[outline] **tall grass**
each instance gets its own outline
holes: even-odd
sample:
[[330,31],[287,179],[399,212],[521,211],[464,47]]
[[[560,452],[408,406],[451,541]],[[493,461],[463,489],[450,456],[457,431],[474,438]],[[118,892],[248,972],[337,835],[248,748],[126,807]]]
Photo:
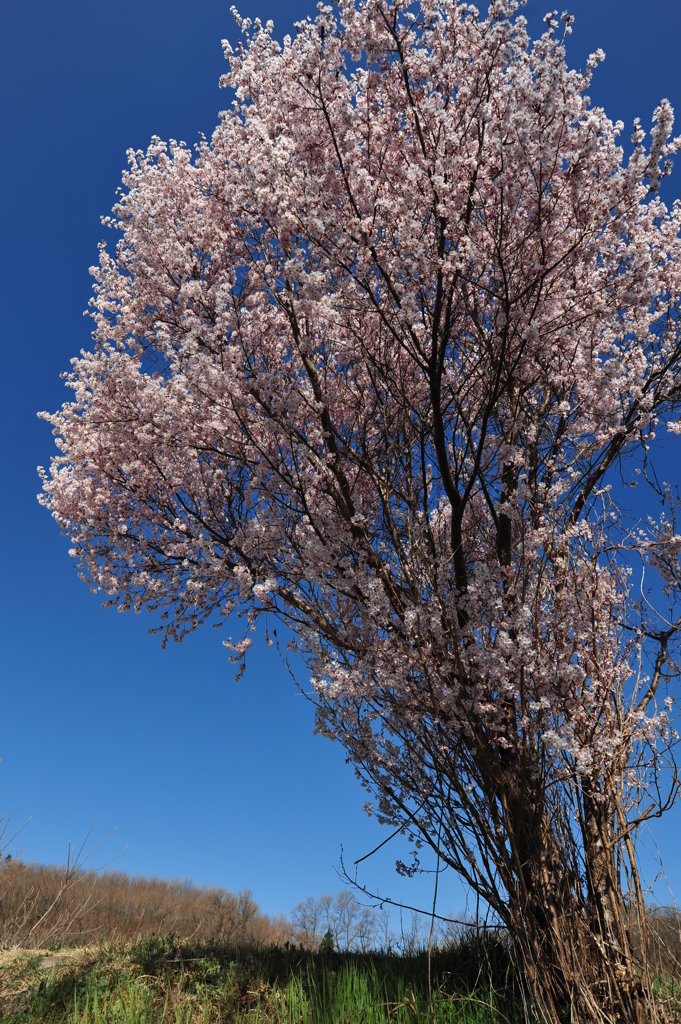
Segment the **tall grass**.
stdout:
[[112,947],[65,955],[64,967],[41,971],[40,957],[34,956],[16,969],[17,989],[0,1004],[0,1019],[6,1024],[165,1024],[356,1024],[517,1024],[524,1019],[522,1002],[501,940],[495,936],[433,954],[432,1002],[428,992],[426,955],[400,956],[385,954],[314,954],[298,949],[235,949],[212,944],[193,945],[171,939],[153,939],[123,950]]
[[[435,950],[432,959],[432,986],[429,992],[427,954],[397,955],[386,953],[312,953],[299,947],[242,947],[157,937],[124,946],[113,945],[44,951],[15,949],[0,951],[0,1021],[4,1024],[532,1024],[536,1022],[504,935],[467,933],[446,950]],[[664,974],[655,983],[660,1019],[681,1022],[681,991],[678,974]],[[570,1008],[565,1007],[566,1021],[570,1020]]]

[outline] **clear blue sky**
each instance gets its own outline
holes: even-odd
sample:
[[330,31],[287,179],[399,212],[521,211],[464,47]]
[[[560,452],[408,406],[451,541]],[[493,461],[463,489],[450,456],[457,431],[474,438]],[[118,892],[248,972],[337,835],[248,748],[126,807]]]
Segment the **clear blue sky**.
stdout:
[[[90,323],[81,316],[91,292],[88,271],[103,233],[98,217],[111,209],[128,147],[145,148],[152,134],[195,142],[200,131],[209,136],[230,97],[217,88],[224,67],[220,39],[237,37],[229,0],[1,0],[0,5],[1,126],[0,189],[0,337],[2,348],[2,494],[0,754],[0,813],[33,819],[18,842],[27,858],[63,863],[69,841],[80,842],[94,817],[96,840],[118,827],[99,860],[128,846],[115,865],[131,873],[184,877],[237,890],[248,886],[265,912],[288,912],[298,900],[342,887],[335,871],[342,843],[348,861],[367,853],[385,834],[360,811],[364,796],[338,746],[313,735],[313,714],[271,651],[256,642],[245,677],[237,685],[218,631],[205,630],[163,652],[158,637],[146,635],[151,619],[106,611],[76,576],[65,539],[35,499],[39,484],[35,466],[48,463],[54,447],[48,426],[36,419],[37,409],[53,410],[68,398],[59,375],[89,342]],[[629,126],[637,114],[648,128],[653,108],[666,95],[681,116],[681,4],[676,0],[575,0],[570,7],[577,19],[569,45],[570,63],[582,67],[589,52],[601,46],[608,55],[591,88],[592,100]],[[361,876],[384,893],[427,905],[431,880],[398,881],[391,866],[403,850],[390,846]],[[267,0],[240,0],[241,14],[273,20],[279,37],[316,7],[311,0],[275,4]],[[681,813],[676,813],[655,831],[677,898],[681,898]],[[458,911],[466,899],[455,879],[444,876],[439,909]],[[538,35],[545,6],[532,0],[526,10]],[[667,201],[681,194],[681,159],[676,176],[664,187]],[[678,467],[667,466],[666,477],[679,480]]]

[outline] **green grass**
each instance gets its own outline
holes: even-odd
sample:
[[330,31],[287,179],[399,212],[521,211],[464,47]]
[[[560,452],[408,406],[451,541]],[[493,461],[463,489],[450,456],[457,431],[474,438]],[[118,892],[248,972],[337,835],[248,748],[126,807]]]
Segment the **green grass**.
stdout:
[[64,960],[44,970],[41,955],[8,951],[0,955],[0,1018],[4,1024],[139,1024],[232,1024],[445,1024],[518,1024],[525,1020],[503,944],[493,938],[484,943],[475,940],[432,955],[432,1012],[429,1002],[426,954],[403,957],[378,953],[363,955],[311,954],[298,949],[243,950],[175,941],[172,937],[149,940],[123,950],[112,946],[60,953]]

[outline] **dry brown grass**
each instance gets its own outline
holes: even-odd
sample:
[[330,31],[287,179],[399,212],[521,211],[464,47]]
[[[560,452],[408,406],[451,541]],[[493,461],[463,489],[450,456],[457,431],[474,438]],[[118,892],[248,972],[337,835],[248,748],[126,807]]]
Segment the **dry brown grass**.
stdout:
[[95,873],[71,868],[25,864],[14,859],[0,863],[0,946],[39,949],[58,944],[82,947],[91,943],[112,942],[123,943],[161,933],[234,945],[245,944],[258,946],[283,943],[293,938],[292,926],[284,916],[272,918],[262,913],[248,890],[235,894],[219,887],[201,887],[187,881],[132,877],[122,872]]

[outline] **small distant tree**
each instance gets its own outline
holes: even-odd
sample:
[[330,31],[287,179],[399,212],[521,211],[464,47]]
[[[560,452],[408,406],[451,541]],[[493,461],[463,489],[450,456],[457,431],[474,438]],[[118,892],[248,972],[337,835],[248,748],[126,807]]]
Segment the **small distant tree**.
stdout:
[[380,909],[376,909],[376,931],[374,941],[379,949],[387,953],[392,952],[396,943],[397,937],[390,927],[390,910],[385,906]]
[[351,949],[358,941],[361,929],[360,925],[362,909],[352,891],[346,889],[337,894],[335,901],[333,917],[338,946],[342,949],[347,950]]
[[419,916],[416,912],[412,911],[409,917],[409,923],[405,928],[405,923],[401,915],[400,920],[400,934],[398,942],[400,951],[404,955],[413,956],[423,949],[427,946],[427,937],[424,936]]
[[333,952],[335,945],[333,932],[328,928],[323,937],[319,947],[319,952]]
[[[339,0],[340,22],[326,6],[279,45],[269,25],[239,21],[246,39],[235,53],[225,44],[234,104],[194,156],[182,145],[154,140],[146,153],[131,153],[125,189],[108,224],[123,234],[112,255],[102,246],[93,299],[95,349],[75,360],[69,380],[75,399],[50,417],[61,450],[44,482],[43,501],[70,536],[84,577],[121,609],[162,611],[167,637],[178,639],[208,619],[245,607],[252,627],[262,614],[288,623],[311,670],[321,732],[342,741],[383,822],[400,827],[457,872],[510,930],[542,1012],[556,1024],[570,1004],[573,1020],[642,1022],[654,1013],[647,959],[645,899],[634,845],[638,827],[670,806],[678,792],[670,718],[679,624],[679,536],[672,490],[656,483],[655,436],[678,431],[681,390],[681,203],[668,210],[657,194],[678,145],[667,100],[656,109],[649,148],[638,120],[628,161],[617,142],[621,129],[586,97],[598,51],[581,74],[568,69],[558,23],[551,14],[542,38],[532,43],[513,0],[492,0],[487,17],[457,0]],[[637,469],[653,486],[642,519],[628,518],[622,484],[635,483]],[[660,581],[658,614],[647,586],[654,572]],[[227,641],[238,663],[252,641]]]
[[334,896],[330,895],[325,895],[319,898],[309,896],[294,907],[291,916],[291,920],[300,942],[309,948],[313,949],[318,947],[323,937],[323,930],[332,930]]
[[367,953],[376,946],[377,937],[380,921],[376,908],[363,905],[360,908],[354,931],[354,939],[355,947],[362,953]]

